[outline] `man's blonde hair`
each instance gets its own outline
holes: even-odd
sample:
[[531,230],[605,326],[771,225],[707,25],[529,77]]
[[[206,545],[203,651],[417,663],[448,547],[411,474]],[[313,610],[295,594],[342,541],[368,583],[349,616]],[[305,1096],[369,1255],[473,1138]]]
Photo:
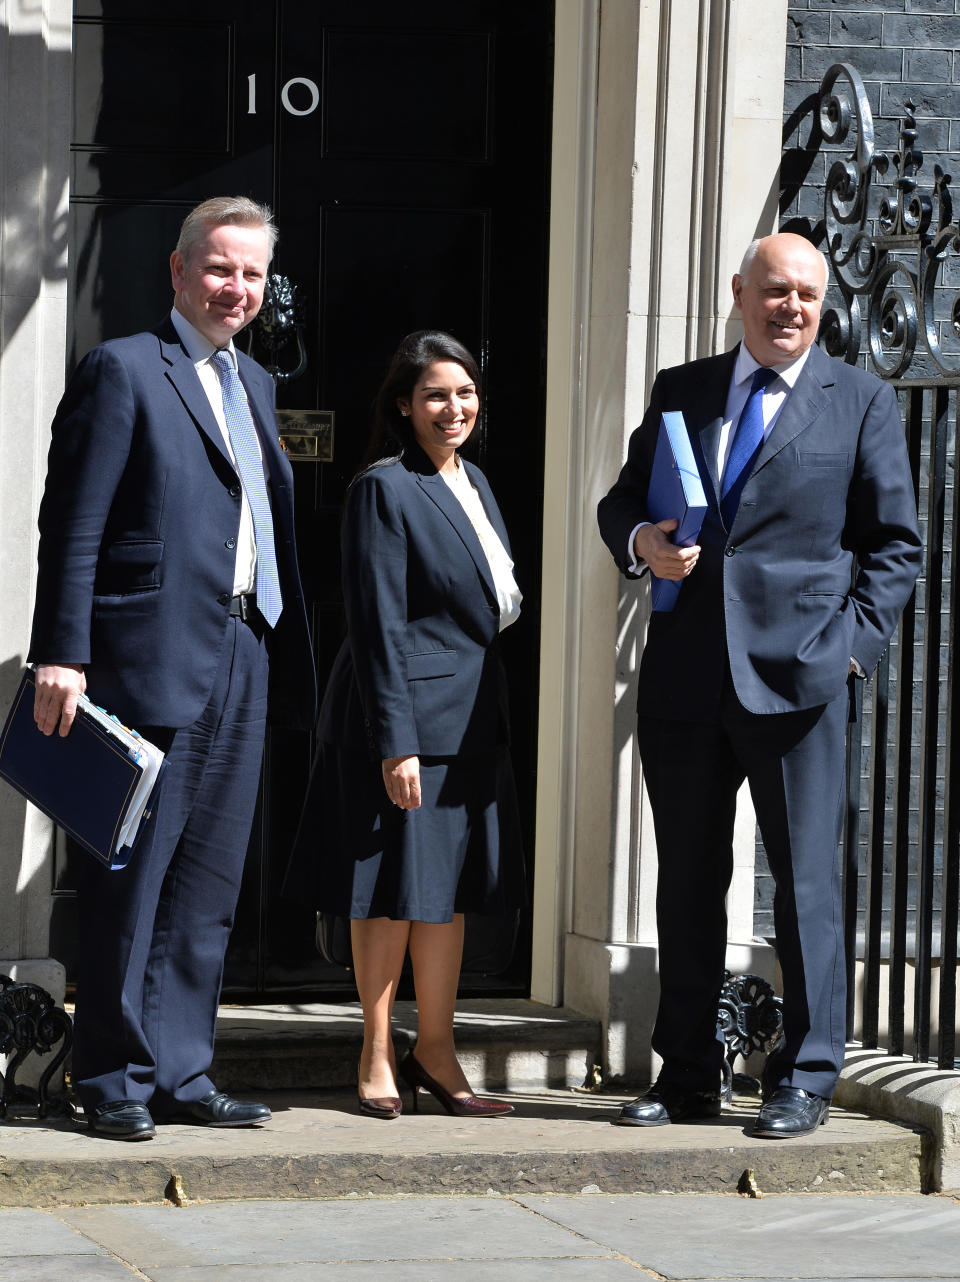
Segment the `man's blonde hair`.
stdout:
[[176,249],[186,263],[190,262],[199,242],[210,229],[224,225],[262,228],[267,235],[269,260],[272,258],[278,235],[278,229],[274,223],[272,210],[266,205],[258,203],[245,196],[213,197],[197,205],[186,217],[181,227]]

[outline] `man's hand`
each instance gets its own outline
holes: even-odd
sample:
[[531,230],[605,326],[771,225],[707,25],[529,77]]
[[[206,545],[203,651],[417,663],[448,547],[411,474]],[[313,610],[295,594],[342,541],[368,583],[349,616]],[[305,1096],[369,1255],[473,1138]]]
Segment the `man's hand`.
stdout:
[[421,803],[419,758],[415,755],[387,758],[382,760],[382,775],[389,799],[396,805],[405,810],[419,809]]
[[669,580],[681,580],[687,577],[696,566],[700,552],[700,546],[678,547],[667,537],[677,526],[678,522],[674,518],[654,524],[643,525],[638,529],[634,538],[634,552],[638,561],[643,561],[658,578]]
[[34,712],[34,718],[38,728],[46,735],[51,735],[59,723],[59,735],[64,738],[69,732],[75,717],[78,699],[86,688],[86,679],[82,666],[42,664],[37,666]]

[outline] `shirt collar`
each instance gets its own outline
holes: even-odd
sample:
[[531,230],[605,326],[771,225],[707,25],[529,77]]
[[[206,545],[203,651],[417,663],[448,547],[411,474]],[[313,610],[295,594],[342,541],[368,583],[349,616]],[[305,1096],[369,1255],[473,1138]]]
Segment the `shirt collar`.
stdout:
[[197,365],[207,362],[217,350],[224,350],[228,352],[235,369],[238,366],[232,340],[225,349],[218,349],[174,307],[171,312],[171,320],[184,347],[192,362]]
[[[734,373],[734,384],[738,385],[752,378],[754,373],[760,366],[748,350],[745,343],[741,341]],[[792,389],[795,385],[809,356],[810,347],[802,355],[792,361],[769,367],[775,370],[777,376],[781,379]]]

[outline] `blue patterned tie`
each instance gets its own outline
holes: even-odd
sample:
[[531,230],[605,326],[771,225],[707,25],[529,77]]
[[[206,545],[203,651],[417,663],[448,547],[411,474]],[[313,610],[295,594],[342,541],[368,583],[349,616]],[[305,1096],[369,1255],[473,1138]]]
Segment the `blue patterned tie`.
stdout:
[[256,587],[257,607],[271,628],[275,626],[283,607],[275,553],[273,520],[255,427],[243,385],[228,352],[220,349],[211,358],[220,379],[225,418],[239,474],[252,514],[256,544]]
[[764,426],[762,402],[764,389],[776,376],[776,370],[760,366],[754,373],[750,392],[739,419],[730,449],[723,477],[721,496],[721,512],[728,530],[736,514],[742,490],[750,474],[764,437]]

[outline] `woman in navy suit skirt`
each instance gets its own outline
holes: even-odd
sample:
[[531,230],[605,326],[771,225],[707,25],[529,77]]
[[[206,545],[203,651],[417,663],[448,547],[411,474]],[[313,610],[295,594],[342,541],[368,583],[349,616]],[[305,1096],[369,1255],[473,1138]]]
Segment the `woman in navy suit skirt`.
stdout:
[[499,632],[518,617],[520,601],[502,517],[482,472],[458,456],[476,424],[480,401],[479,371],[471,353],[447,334],[422,330],[403,339],[377,397],[372,463],[355,478],[347,497],[342,536],[342,578],[348,633],[333,666],[318,722],[318,750],[287,886],[308,893],[306,871],[319,909],[349,917],[355,975],[364,1018],[364,1040],[359,1069],[359,1108],[366,1115],[389,1119],[401,1114],[390,1018],[406,952],[410,952],[418,1009],[418,1042],[399,1068],[417,1106],[419,1088],[429,1090],[454,1115],[495,1116],[512,1112],[511,1105],[473,1095],[456,1056],[453,1037],[454,1008],[462,955],[464,914],[512,911],[524,901],[523,863],[515,789],[507,745],[506,686],[497,643]]

